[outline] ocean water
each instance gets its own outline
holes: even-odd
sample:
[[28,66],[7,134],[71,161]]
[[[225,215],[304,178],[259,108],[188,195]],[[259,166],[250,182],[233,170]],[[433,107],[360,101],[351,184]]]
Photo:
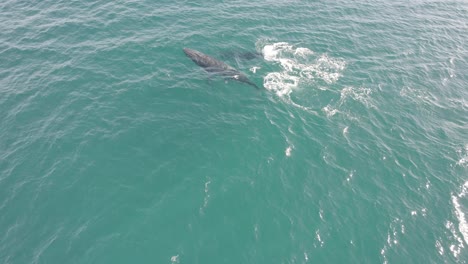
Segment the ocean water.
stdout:
[[[463,0],[371,1],[281,1],[277,0],[255,1],[167,1],[40,1],[4,0],[0,5],[0,263],[381,263],[468,263],[468,2]],[[195,49],[219,59],[247,74],[261,89],[208,74],[183,54],[183,47]]]

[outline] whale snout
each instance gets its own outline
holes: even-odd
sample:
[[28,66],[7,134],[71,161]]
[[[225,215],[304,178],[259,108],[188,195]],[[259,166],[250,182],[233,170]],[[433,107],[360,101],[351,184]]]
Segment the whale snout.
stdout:
[[187,55],[189,55],[189,54],[191,50],[187,48],[183,48],[184,53]]

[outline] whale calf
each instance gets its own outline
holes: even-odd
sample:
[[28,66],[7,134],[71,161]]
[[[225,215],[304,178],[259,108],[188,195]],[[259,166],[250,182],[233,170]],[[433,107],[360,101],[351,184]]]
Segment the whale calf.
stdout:
[[212,57],[195,50],[187,48],[182,49],[186,55],[194,62],[198,65],[203,68],[208,72],[221,75],[250,85],[255,87],[255,88],[259,89],[259,87],[247,78],[247,76],[239,71],[223,62],[216,59]]

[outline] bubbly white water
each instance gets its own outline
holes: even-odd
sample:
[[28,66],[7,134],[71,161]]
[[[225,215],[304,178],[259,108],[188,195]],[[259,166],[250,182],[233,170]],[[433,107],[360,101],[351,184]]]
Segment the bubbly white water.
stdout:
[[274,71],[267,74],[264,78],[264,87],[269,90],[274,92],[279,96],[289,96],[293,90],[298,88],[304,84],[308,84],[315,81],[322,81],[326,84],[331,84],[337,81],[341,76],[346,65],[346,61],[336,58],[330,57],[326,54],[318,54],[306,47],[301,47],[285,42],[275,42],[277,43],[265,44],[262,49],[262,52],[266,61],[279,66],[278,71]]

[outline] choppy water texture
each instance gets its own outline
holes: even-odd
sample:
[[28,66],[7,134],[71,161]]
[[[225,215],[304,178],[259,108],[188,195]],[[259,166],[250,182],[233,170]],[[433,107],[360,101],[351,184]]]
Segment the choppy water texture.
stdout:
[[[468,5],[467,1],[244,1],[31,1],[7,0],[0,3],[0,217],[0,263],[468,263]],[[193,48],[221,60],[247,74],[262,90],[207,74],[182,53],[184,47]]]

